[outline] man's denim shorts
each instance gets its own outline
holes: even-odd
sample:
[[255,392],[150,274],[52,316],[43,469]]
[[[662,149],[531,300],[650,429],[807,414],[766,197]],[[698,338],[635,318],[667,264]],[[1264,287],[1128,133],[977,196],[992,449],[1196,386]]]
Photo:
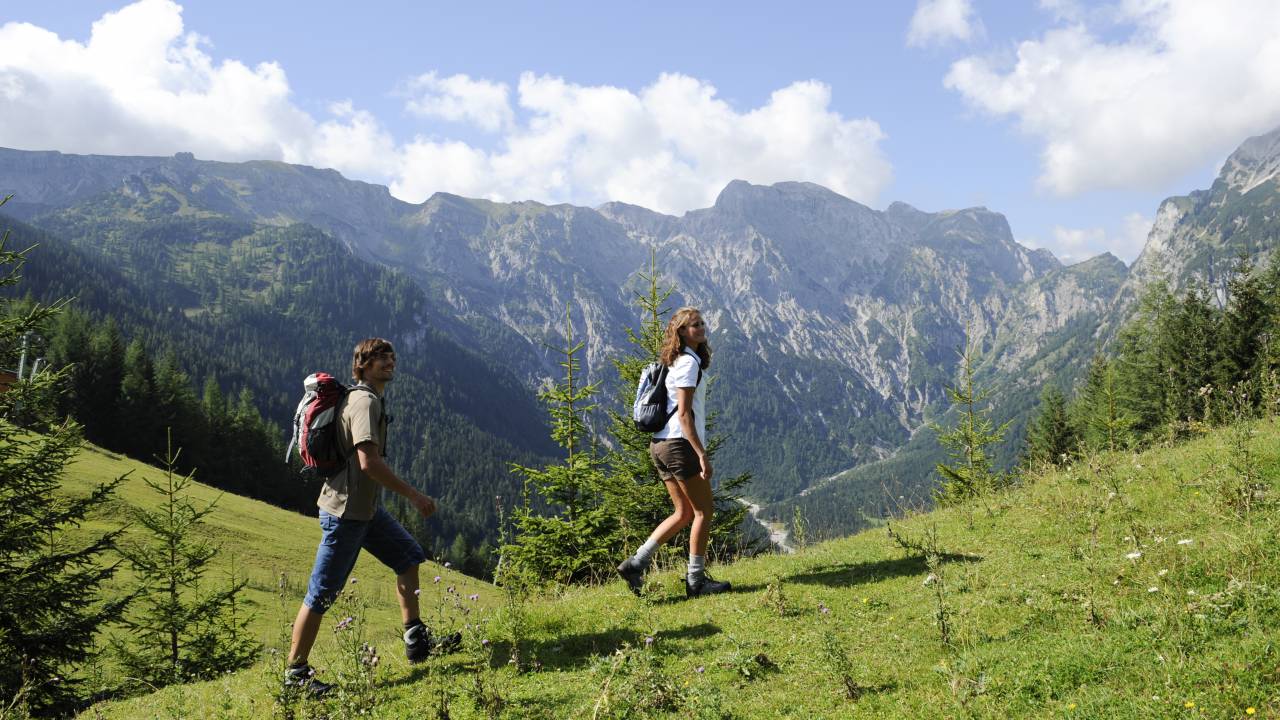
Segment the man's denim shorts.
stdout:
[[398,575],[425,561],[426,556],[418,542],[382,507],[378,507],[372,520],[366,521],[339,518],[321,510],[319,516],[322,534],[304,603],[315,612],[324,613],[337,597],[355,565],[359,552],[363,548]]

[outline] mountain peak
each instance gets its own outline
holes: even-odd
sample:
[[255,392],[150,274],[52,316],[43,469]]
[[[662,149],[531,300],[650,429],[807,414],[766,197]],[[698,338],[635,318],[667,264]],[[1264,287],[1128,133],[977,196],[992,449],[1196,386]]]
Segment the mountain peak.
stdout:
[[1240,146],[1225,162],[1219,177],[1230,187],[1243,194],[1267,181],[1280,176],[1280,127],[1268,133],[1245,140]]
[[749,202],[758,202],[769,198],[794,200],[799,198],[830,202],[853,203],[850,199],[816,183],[796,181],[779,182],[772,185],[756,185],[744,180],[736,179],[727,184],[716,199],[714,207],[721,210],[731,209]]

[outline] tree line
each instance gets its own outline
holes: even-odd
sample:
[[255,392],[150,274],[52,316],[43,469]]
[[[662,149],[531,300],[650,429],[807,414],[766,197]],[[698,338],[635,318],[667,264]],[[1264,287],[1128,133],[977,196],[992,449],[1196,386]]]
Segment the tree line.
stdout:
[[61,416],[75,418],[82,428],[85,439],[101,447],[153,464],[165,457],[170,445],[180,449],[174,468],[181,474],[198,471],[202,481],[224,490],[273,503],[282,507],[303,510],[314,504],[315,487],[304,484],[283,460],[282,429],[262,418],[250,389],[243,385],[229,399],[214,376],[207,376],[200,396],[171,349],[154,360],[141,338],[125,339],[113,318],[99,324],[85,313],[70,308],[51,321],[45,329],[48,367],[67,369],[67,387],[55,406]]
[[1261,411],[1274,412],[1280,402],[1280,262],[1274,259],[1262,270],[1242,256],[1216,288],[1195,280],[1175,294],[1165,279],[1154,281],[1145,288],[1133,318],[1119,330],[1109,352],[1096,352],[1078,389],[1070,399],[1058,386],[1044,386],[1039,410],[1027,427],[1024,463],[1063,465],[1085,452],[1131,449],[1157,442],[1175,443],[1211,427]]

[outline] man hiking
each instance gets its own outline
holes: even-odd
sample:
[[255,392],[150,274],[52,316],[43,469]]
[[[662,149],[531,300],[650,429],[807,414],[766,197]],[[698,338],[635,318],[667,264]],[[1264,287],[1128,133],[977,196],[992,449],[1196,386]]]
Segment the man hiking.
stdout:
[[284,686],[304,688],[314,695],[324,695],[332,686],[317,679],[308,659],[324,615],[347,581],[362,547],[396,574],[396,589],[402,616],[407,657],[410,662],[420,662],[434,650],[445,652],[458,648],[460,633],[436,639],[421,620],[418,601],[419,565],[427,558],[420,545],[378,502],[383,487],[403,496],[425,519],[436,511],[435,501],[398,477],[384,461],[388,420],[383,408],[384,387],[395,378],[396,357],[392,343],[378,337],[360,341],[353,351],[352,374],[357,384],[338,405],[337,443],[347,461],[344,468],[325,481],[317,503],[322,534],[305,598],[294,623]]

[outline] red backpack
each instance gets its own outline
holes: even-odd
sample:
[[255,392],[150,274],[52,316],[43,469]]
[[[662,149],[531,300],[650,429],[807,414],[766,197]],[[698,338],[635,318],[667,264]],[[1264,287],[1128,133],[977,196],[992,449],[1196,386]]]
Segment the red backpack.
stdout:
[[293,447],[297,445],[302,462],[301,475],[307,479],[317,478],[326,479],[333,477],[346,467],[348,458],[341,450],[338,441],[338,405],[353,388],[342,383],[327,373],[319,372],[309,375],[304,382],[305,393],[296,409],[293,424],[293,436],[286,451],[285,462],[289,462]]

